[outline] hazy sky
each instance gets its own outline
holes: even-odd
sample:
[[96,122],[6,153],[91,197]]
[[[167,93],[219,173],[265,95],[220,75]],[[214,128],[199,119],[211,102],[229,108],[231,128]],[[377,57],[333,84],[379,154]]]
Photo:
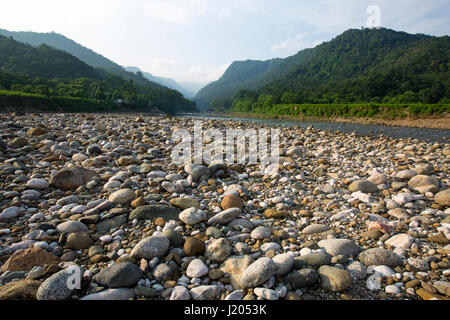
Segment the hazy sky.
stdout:
[[381,8],[381,26],[412,33],[422,33],[441,36],[450,34],[450,0],[248,0],[19,0],[0,0],[0,28],[16,31],[58,32],[124,66],[136,66],[157,76],[171,77],[178,81],[208,82],[217,80],[233,60],[267,59],[292,55],[302,49],[315,46],[323,41],[328,41],[349,28],[362,28],[371,14],[366,13],[368,6],[376,5]]

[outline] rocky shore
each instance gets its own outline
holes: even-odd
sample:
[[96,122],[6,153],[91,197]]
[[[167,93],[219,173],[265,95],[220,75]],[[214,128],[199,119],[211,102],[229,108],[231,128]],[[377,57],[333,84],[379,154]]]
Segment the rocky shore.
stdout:
[[[172,133],[179,129],[193,130],[193,119],[109,114],[0,114],[0,299],[39,300],[126,300],[130,299],[177,300],[448,300],[450,296],[450,179],[450,145],[384,137],[363,137],[336,132],[280,127],[280,166],[278,171],[263,170],[260,165],[221,164],[177,165],[172,162],[171,153],[175,145],[171,140]],[[230,128],[271,129],[263,125],[225,120],[202,121],[204,129],[213,128],[223,131]],[[76,285],[77,269],[81,282]]]
[[290,120],[308,122],[326,122],[349,123],[369,125],[377,125],[394,126],[405,127],[422,128],[437,129],[450,130],[450,113],[445,113],[438,116],[418,117],[410,117],[398,119],[372,118],[360,118],[356,117],[352,118],[333,118],[333,119],[314,117],[277,116],[256,115],[249,113],[233,113],[226,116],[245,117],[261,119],[269,119]]

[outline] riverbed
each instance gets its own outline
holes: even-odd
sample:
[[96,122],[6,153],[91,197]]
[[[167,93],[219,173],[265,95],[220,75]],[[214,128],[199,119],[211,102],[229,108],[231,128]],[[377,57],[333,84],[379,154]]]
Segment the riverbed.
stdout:
[[399,138],[405,139],[409,138],[440,143],[450,143],[450,130],[446,129],[415,128],[411,127],[391,126],[384,125],[364,124],[333,122],[306,122],[295,120],[261,119],[248,117],[224,116],[201,114],[183,114],[178,117],[191,118],[202,120],[229,120],[258,123],[273,126],[297,127],[304,128],[312,127],[321,130],[327,130],[348,133],[354,133],[359,136],[383,136],[400,139]]

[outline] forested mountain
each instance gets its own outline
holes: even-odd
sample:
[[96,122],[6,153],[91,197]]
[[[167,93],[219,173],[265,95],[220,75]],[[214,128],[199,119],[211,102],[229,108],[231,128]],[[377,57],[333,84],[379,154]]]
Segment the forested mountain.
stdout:
[[29,44],[35,47],[38,47],[44,44],[69,53],[89,65],[96,68],[111,69],[120,69],[121,66],[89,49],[62,35],[53,32],[49,33],[23,32],[16,32],[0,29],[0,35],[7,37],[13,37],[16,41]]
[[23,32],[13,32],[6,30],[0,29],[0,35],[8,37],[12,37],[17,41],[38,47],[44,44],[66,52],[76,57],[90,66],[103,69],[113,74],[118,75],[128,80],[132,80],[136,83],[141,83],[141,77],[134,75],[138,72],[141,72],[146,79],[182,93],[187,98],[191,98],[196,94],[183,87],[172,79],[168,78],[157,77],[142,71],[135,67],[123,67],[90,49],[85,47],[70,39],[62,35],[53,32],[49,33]]
[[180,93],[150,81],[137,74],[132,76],[139,81],[124,78],[101,69],[95,69],[66,52],[44,45],[36,47],[18,42],[11,38],[0,36],[0,90],[4,90],[43,95],[49,97],[53,96],[90,99],[109,102],[120,100],[131,107],[143,110],[156,108],[170,113],[195,110],[195,104],[185,99]]
[[186,89],[174,80],[170,78],[158,77],[151,74],[147,72],[145,72],[136,67],[125,67],[125,71],[136,73],[140,72],[147,79],[154,82],[158,83],[171,89],[176,90],[183,94],[185,98],[191,98],[195,96],[195,93],[192,92]]
[[244,110],[256,103],[265,104],[340,103],[380,102],[418,102],[435,103],[449,99],[450,40],[448,36],[440,37],[408,34],[387,29],[365,29],[361,30],[351,29],[329,42],[324,43],[312,49],[303,50],[291,57],[260,62],[250,61],[234,63],[219,81],[211,84],[199,92],[195,98],[201,108],[207,107],[217,110],[226,110],[233,104],[240,104],[237,109]]

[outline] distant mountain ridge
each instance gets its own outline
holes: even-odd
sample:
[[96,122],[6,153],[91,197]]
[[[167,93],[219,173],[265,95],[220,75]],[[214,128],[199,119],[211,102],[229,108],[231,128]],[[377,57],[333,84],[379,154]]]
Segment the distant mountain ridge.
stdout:
[[195,96],[196,92],[191,91],[185,88],[178,83],[174,80],[170,78],[159,77],[155,76],[150,73],[141,70],[137,67],[128,66],[130,67],[125,67],[125,70],[135,73],[140,72],[144,75],[143,76],[151,81],[158,83],[174,90],[176,90],[183,94],[185,98],[192,98]]
[[63,107],[68,106],[76,110],[85,110],[101,108],[105,110],[112,110],[117,108],[117,104],[123,105],[125,109],[137,111],[148,111],[161,110],[171,114],[196,110],[194,103],[184,98],[181,93],[146,79],[140,74],[135,74],[124,71],[128,78],[109,72],[105,69],[92,67],[69,53],[44,44],[36,47],[17,41],[12,37],[7,37],[0,35],[0,97],[14,97],[15,107],[19,107],[25,99],[39,108],[44,107],[47,103],[52,105],[53,111],[56,106]]
[[409,97],[415,97],[424,101],[438,101],[448,95],[449,79],[450,42],[448,36],[436,37],[420,34],[413,35],[388,29],[351,29],[331,40],[311,49],[305,49],[286,59],[274,59],[266,61],[246,61],[234,62],[219,80],[203,88],[194,99],[201,109],[225,110],[240,98],[250,100],[254,103],[264,104],[265,97],[270,95],[273,103],[328,103],[372,101],[381,102],[386,98],[393,97],[407,93]]
[[27,32],[19,32],[0,29],[0,35],[7,37],[12,37],[17,41],[29,44],[35,47],[37,47],[43,44],[65,51],[71,54],[87,64],[93,67],[107,69],[118,69],[122,68],[121,66],[88,48],[87,48],[64,36],[53,32],[49,33],[38,33],[29,31]]
[[132,79],[134,81],[139,83],[140,79],[134,75],[138,71],[142,72],[145,78],[161,85],[180,92],[187,98],[192,98],[196,93],[184,88],[172,79],[168,78],[157,77],[142,71],[135,67],[123,67],[107,58],[80,44],[68,38],[63,35],[52,32],[48,33],[39,33],[28,31],[19,31],[19,32],[0,29],[0,35],[7,37],[12,37],[17,41],[37,47],[44,44],[69,53],[89,65],[95,68],[100,68],[116,75],[122,76],[128,80]]

